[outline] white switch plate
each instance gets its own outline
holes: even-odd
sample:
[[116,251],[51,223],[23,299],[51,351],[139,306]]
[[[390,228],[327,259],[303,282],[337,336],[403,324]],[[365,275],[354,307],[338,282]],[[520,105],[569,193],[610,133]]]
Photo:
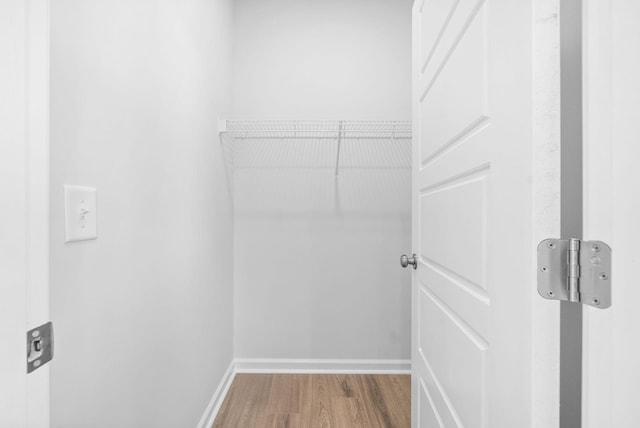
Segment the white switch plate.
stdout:
[[87,240],[97,239],[97,222],[96,199],[96,189],[92,187],[65,185],[65,242],[73,242]]

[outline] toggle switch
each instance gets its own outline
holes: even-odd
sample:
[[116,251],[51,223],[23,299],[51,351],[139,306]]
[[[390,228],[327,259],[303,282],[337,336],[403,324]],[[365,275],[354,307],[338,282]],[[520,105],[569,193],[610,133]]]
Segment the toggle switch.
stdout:
[[65,200],[65,243],[96,239],[97,235],[96,194],[96,189],[91,187],[66,185],[64,186]]

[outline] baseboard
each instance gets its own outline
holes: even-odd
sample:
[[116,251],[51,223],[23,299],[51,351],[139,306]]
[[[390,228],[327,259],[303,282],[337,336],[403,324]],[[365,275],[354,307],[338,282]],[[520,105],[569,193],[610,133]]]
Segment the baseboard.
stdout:
[[235,373],[338,373],[361,374],[411,374],[411,360],[362,360],[340,359],[249,359],[241,358],[235,360]]
[[233,359],[220,382],[215,392],[198,424],[197,428],[210,428],[213,424],[231,385],[236,373],[235,368],[235,362]]

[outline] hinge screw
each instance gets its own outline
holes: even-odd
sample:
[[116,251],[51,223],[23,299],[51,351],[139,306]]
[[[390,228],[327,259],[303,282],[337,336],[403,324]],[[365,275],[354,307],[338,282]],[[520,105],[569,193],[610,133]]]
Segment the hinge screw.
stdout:
[[593,245],[592,247],[592,251],[597,252],[601,251],[600,250],[600,246],[598,245]]
[[596,298],[597,299],[593,299],[593,304],[595,305],[599,305],[600,303],[600,301]]
[[555,248],[555,244],[552,242],[550,242],[547,244],[548,248],[552,248],[551,249]]
[[547,266],[543,266],[539,269],[543,272],[547,272],[548,271],[548,267]]
[[549,291],[547,292],[548,296],[553,297],[555,293],[553,291]]
[[601,273],[599,276],[600,279],[602,280],[606,280],[608,277],[609,276],[605,273]]

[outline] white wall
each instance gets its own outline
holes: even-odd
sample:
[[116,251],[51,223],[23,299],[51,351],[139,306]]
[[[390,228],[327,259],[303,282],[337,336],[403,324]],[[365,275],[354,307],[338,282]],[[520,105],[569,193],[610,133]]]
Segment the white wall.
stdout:
[[239,119],[285,119],[410,120],[411,59],[411,28],[410,11],[413,0],[237,0],[235,12],[234,67],[234,116]]
[[[216,130],[216,117],[227,115],[230,101],[231,30],[231,0],[118,0],[104,1],[58,0],[51,2],[51,304],[56,336],[56,355],[51,367],[52,427],[195,427],[232,358],[232,217]],[[98,190],[98,240],[64,245],[63,184],[95,185]]]
[[[410,171],[394,169],[391,161],[374,168],[351,168],[342,172],[336,181],[332,167],[335,157],[334,147],[308,141],[290,147],[286,142],[260,143],[263,152],[236,152],[234,181],[235,215],[235,353],[240,358],[371,359],[408,359],[410,355],[410,273],[399,266],[399,255],[410,252]],[[234,119],[319,119],[410,120],[411,0],[327,0],[238,0],[235,9],[234,46]],[[390,152],[380,146],[344,142],[343,165],[349,164],[348,156],[381,160]],[[313,163],[301,168],[294,160]]]

